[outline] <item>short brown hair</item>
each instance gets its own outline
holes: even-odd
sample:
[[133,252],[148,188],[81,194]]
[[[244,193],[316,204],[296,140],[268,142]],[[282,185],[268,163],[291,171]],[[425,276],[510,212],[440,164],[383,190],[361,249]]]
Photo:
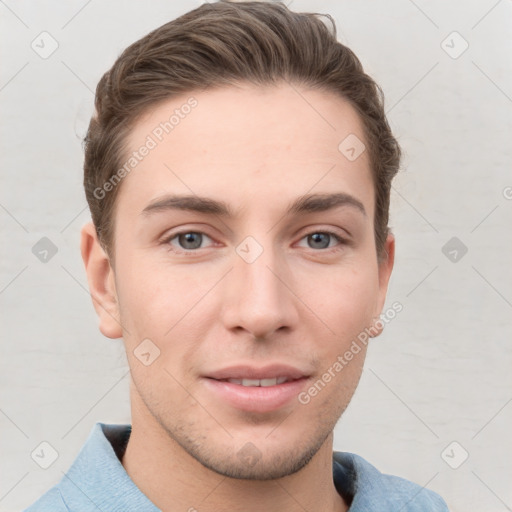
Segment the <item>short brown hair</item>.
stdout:
[[[391,182],[398,170],[400,161],[400,148],[385,117],[383,92],[374,80],[365,73],[360,62],[353,52],[336,40],[336,26],[331,16],[312,13],[294,13],[281,3],[255,2],[233,2],[222,0],[216,3],[207,3],[158,28],[128,47],[98,82],[95,101],[96,112],[91,120],[85,139],[84,185],[87,199],[100,242],[112,261],[114,253],[113,241],[115,201],[119,186],[99,197],[97,192],[122,166],[127,137],[140,115],[164,100],[196,90],[245,82],[261,85],[272,84],[284,80],[288,82],[333,92],[348,100],[362,118],[375,189],[375,209],[374,226],[377,255],[383,257],[384,244],[389,232],[388,224]],[[322,16],[330,21],[331,29],[322,20]]]

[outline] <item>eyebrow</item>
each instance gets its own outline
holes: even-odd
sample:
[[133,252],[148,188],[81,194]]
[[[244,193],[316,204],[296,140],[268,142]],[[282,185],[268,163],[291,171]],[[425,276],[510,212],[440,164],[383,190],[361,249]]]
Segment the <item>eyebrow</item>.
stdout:
[[[154,213],[172,210],[182,210],[225,217],[235,217],[234,212],[227,203],[209,198],[192,195],[167,195],[152,202],[146,206],[142,212],[142,215],[149,216]],[[338,207],[347,206],[354,208],[365,216],[367,215],[363,203],[352,195],[344,193],[336,193],[332,194],[312,194],[301,196],[292,202],[288,208],[286,214],[302,214],[327,211]]]
[[363,204],[360,200],[349,194],[343,193],[335,193],[333,194],[314,194],[302,196],[295,200],[289,208],[287,213],[310,213],[327,211],[342,206],[349,206],[356,209],[366,217],[366,211]]

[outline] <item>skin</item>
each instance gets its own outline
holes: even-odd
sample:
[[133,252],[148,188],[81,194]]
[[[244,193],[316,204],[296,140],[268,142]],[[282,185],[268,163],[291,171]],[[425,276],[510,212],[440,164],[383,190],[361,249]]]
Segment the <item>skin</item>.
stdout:
[[[389,235],[385,246],[388,256],[378,263],[373,230],[374,192],[367,151],[351,163],[337,148],[350,132],[364,141],[362,123],[350,104],[335,94],[283,83],[272,88],[243,84],[199,92],[170,100],[149,111],[135,126],[127,143],[131,152],[139,147],[155,127],[192,95],[199,101],[197,107],[123,179],[116,202],[114,267],[99,243],[92,223],[82,229],[82,254],[101,332],[109,338],[123,338],[131,371],[132,432],[122,464],[135,483],[161,510],[243,511],[347,510],[347,505],[335,489],[332,478],[333,428],[351,399],[361,374],[365,355],[365,347],[306,406],[295,399],[273,412],[239,411],[208,388],[201,377],[207,372],[235,364],[264,365],[273,362],[285,363],[309,372],[308,389],[382,312],[394,258],[394,237]],[[167,194],[194,195],[226,202],[233,211],[232,217],[174,209],[142,214],[147,205]],[[322,212],[286,213],[289,205],[304,194],[327,194],[348,193],[363,204],[365,212],[346,204]],[[255,262],[247,263],[235,249],[249,235],[264,249]],[[161,352],[147,367],[133,353],[143,339],[150,339]],[[184,249],[176,233],[204,232],[200,249]],[[251,466],[238,453],[250,441],[260,458]],[[319,235],[328,248],[320,248],[309,235],[328,231],[345,239]]]

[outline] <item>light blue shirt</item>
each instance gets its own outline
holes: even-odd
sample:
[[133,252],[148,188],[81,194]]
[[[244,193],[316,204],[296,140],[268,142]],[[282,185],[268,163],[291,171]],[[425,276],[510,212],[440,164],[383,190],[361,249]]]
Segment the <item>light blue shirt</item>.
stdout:
[[[52,488],[25,511],[30,512],[159,512],[158,508],[144,495],[130,478],[120,462],[131,433],[131,425],[110,425],[97,423],[71,467],[58,484]],[[401,478],[383,474],[358,455],[342,452],[333,452],[333,479],[337,490],[350,505],[349,512],[447,512],[448,508],[442,498],[433,492]]]

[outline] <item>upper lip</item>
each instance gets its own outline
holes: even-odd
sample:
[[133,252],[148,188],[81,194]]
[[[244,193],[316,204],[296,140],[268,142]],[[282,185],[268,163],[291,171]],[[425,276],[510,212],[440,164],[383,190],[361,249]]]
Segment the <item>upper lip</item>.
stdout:
[[269,379],[281,377],[285,377],[290,380],[296,380],[304,377],[308,377],[308,374],[297,368],[288,365],[278,364],[273,364],[262,367],[258,367],[246,365],[231,366],[206,373],[205,377],[217,380],[232,379],[255,379],[253,380]]

